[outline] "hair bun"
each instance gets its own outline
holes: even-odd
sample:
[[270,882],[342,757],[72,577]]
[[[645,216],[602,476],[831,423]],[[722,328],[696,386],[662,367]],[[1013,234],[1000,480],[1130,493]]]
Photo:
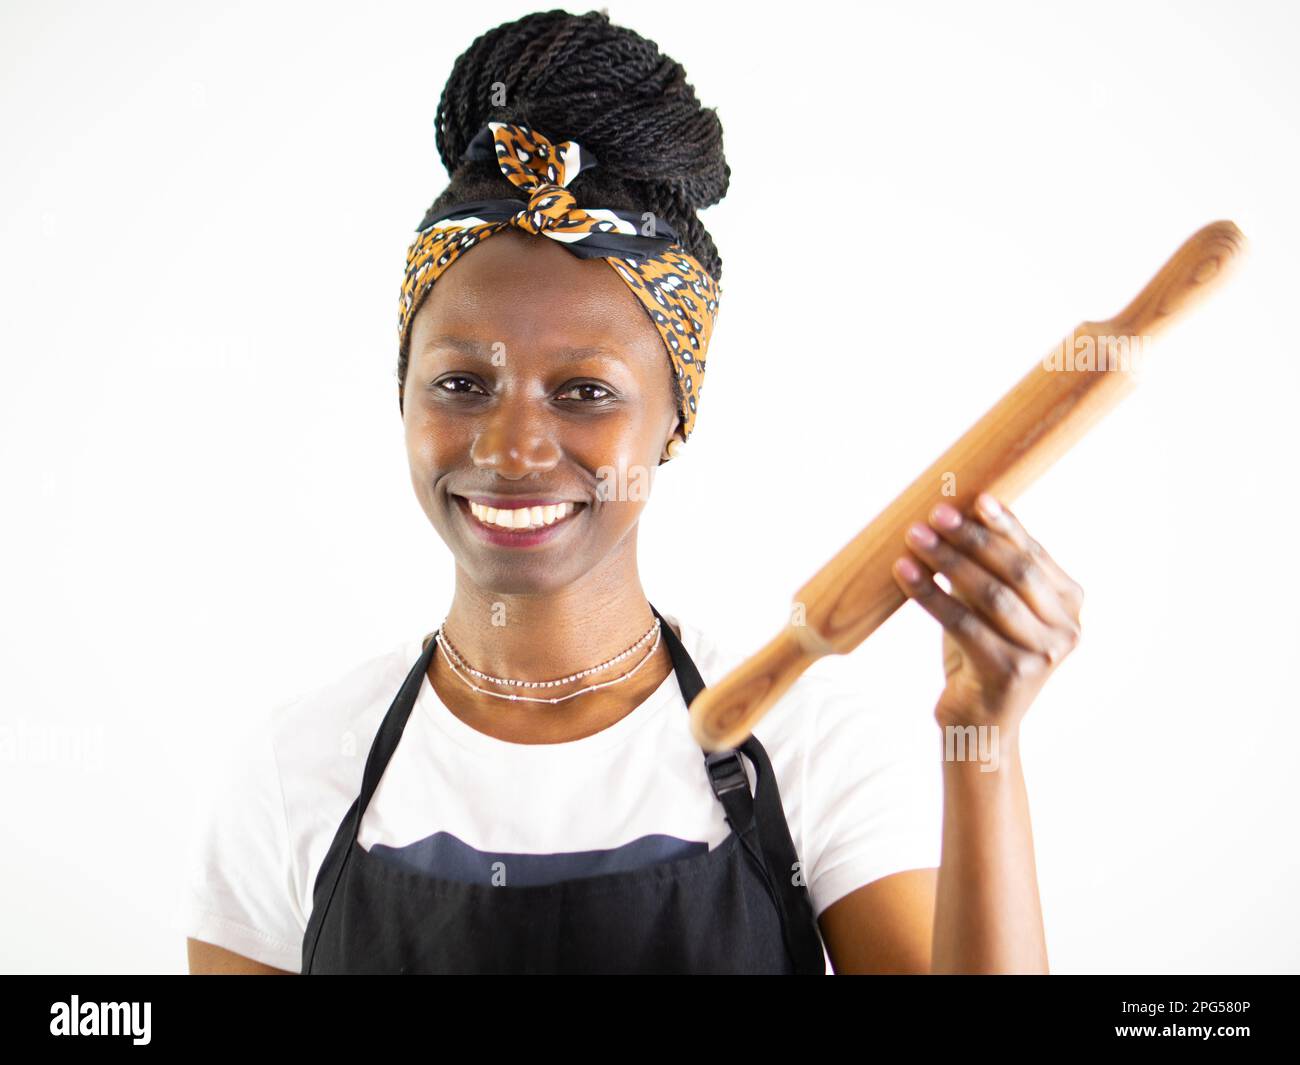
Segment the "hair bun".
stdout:
[[602,185],[613,179],[645,194],[654,185],[652,198],[672,206],[672,213],[688,214],[721,201],[728,189],[730,174],[723,149],[722,125],[714,109],[702,108],[681,64],[661,54],[657,45],[629,29],[613,25],[604,10],[581,15],[557,10],[529,14],[483,33],[457,58],[439,101],[435,124],[438,153],[452,180],[464,166],[464,149],[488,121],[506,121],[533,127],[555,141],[574,140],[597,155],[600,164],[590,171]]

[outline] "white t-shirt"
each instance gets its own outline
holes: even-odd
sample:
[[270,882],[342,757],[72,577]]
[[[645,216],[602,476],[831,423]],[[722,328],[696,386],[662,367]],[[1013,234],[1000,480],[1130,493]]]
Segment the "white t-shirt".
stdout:
[[[445,707],[426,676],[406,726],[359,827],[359,843],[378,856],[448,879],[479,878],[492,863],[504,859],[512,884],[541,883],[682,857],[720,844],[731,831],[705,772],[703,752],[690,736],[688,711],[673,671],[649,698],[609,728],[567,743],[518,745],[470,728]],[[315,879],[340,822],[359,793],[366,757],[382,719],[422,649],[423,633],[263,716],[219,782],[194,838],[187,895],[180,905],[185,934],[279,968],[299,972]],[[814,663],[753,729],[773,764],[795,851],[800,860],[816,914],[857,888],[893,872],[939,865],[943,782],[937,742],[931,759],[903,740],[895,718],[840,679],[820,674]],[[745,657],[673,615],[660,612],[676,626],[706,685],[714,684]],[[754,767],[743,758],[753,788]]]

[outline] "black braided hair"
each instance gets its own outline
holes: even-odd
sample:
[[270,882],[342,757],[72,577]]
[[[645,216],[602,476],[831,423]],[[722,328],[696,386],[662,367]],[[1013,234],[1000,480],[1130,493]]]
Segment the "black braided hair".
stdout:
[[[438,153],[452,181],[426,211],[421,229],[446,207],[463,201],[501,198],[527,200],[526,193],[504,178],[494,160],[462,162],[467,143],[491,120],[531,126],[555,142],[573,139],[596,155],[598,165],[579,174],[568,186],[578,205],[650,212],[670,225],[684,248],[720,283],[723,260],[695,211],[719,202],[728,190],[730,171],[723,150],[721,122],[714,109],[702,108],[681,64],[661,54],[657,45],[631,30],[611,24],[604,10],[577,15],[559,9],[529,14],[483,33],[456,60],[439,102],[435,122]],[[399,398],[404,391],[409,355],[409,334],[398,355]],[[683,403],[680,384],[669,367],[677,408]]]

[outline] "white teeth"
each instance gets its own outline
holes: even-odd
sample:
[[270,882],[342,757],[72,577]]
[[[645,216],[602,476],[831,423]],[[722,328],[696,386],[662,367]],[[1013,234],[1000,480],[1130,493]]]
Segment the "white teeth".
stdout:
[[569,502],[509,510],[492,508],[470,501],[469,506],[473,515],[484,523],[508,529],[524,529],[548,526],[572,514],[576,509],[576,505]]

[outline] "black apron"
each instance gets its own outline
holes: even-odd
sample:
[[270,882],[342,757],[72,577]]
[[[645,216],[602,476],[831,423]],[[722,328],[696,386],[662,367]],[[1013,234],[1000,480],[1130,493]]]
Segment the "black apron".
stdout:
[[[705,853],[634,869],[538,885],[502,886],[440,879],[374,856],[356,841],[361,818],[397,745],[421,687],[438,641],[429,640],[379,727],[366,762],[361,791],[341,823],[314,882],[313,905],[303,942],[301,973],[529,973],[533,974],[696,973],[826,974],[823,945],[784,814],[770,759],[752,734],[738,748],[704,756],[704,767],[732,830],[724,842]],[[687,706],[704,687],[700,674],[668,622],[652,607],[670,651],[677,679]],[[737,749],[749,758],[757,772],[753,796]]]

